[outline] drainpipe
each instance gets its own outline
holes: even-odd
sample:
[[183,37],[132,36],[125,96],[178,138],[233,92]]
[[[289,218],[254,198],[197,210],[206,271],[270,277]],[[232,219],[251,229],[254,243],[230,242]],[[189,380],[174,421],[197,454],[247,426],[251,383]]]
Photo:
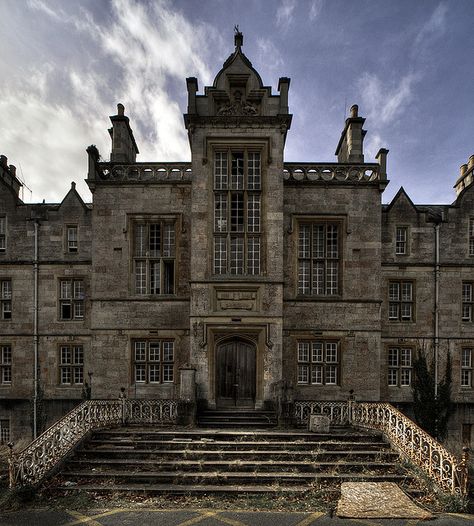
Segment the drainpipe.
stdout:
[[435,268],[434,275],[435,293],[434,316],[434,362],[435,372],[434,370],[435,378],[435,398],[437,398],[438,394],[439,358],[439,288],[440,266],[439,234],[440,223],[436,223],[434,228],[435,230]]
[[38,355],[38,286],[39,265],[38,258],[38,244],[39,222],[37,219],[34,224],[35,225],[34,234],[34,336],[33,334],[34,342],[34,387],[33,410],[33,439],[36,439],[37,435],[37,422],[38,388],[38,366],[39,362]]

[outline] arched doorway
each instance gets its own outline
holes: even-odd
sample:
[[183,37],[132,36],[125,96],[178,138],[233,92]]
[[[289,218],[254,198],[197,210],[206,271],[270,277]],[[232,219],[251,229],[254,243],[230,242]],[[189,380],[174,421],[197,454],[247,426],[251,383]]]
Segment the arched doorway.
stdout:
[[238,338],[227,339],[218,344],[216,349],[217,361],[216,375],[217,397],[216,403],[218,407],[254,407],[256,390],[256,345],[250,341]]

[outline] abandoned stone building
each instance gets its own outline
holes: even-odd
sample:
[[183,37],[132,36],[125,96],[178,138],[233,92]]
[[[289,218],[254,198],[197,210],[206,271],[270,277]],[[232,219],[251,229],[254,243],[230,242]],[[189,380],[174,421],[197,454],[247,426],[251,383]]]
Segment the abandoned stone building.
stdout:
[[357,400],[388,401],[410,412],[413,355],[421,350],[435,357],[440,379],[448,351],[452,357],[455,410],[449,424],[453,439],[471,441],[474,418],[474,155],[461,168],[452,205],[415,205],[402,188],[388,206],[381,203],[387,183],[387,150],[382,148],[370,163],[364,157],[365,120],[353,105],[336,148],[337,162],[284,162],[285,142],[292,120],[288,104],[290,78],[280,78],[277,94],[267,87],[242,51],[242,34],[236,33],[235,49],[209,86],[199,93],[197,78],[187,78],[188,106],[184,116],[192,162],[137,162],[138,149],[129,120],[121,103],[112,117],[110,161],[103,160],[95,146],[89,146],[87,182],[94,198],[85,204],[73,184],[61,203],[25,204],[18,198],[21,184],[5,155],[0,158],[0,440],[18,440],[54,421],[85,397],[116,398],[122,387],[129,398],[179,398],[182,378],[194,377],[199,408],[272,408],[280,392],[296,400],[346,400],[352,390]]

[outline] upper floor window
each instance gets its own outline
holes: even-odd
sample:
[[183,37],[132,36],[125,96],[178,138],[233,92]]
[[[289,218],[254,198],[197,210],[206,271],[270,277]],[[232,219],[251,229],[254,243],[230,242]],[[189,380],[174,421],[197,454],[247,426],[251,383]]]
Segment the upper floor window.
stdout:
[[6,216],[4,215],[0,215],[0,252],[4,252],[6,249]]
[[135,383],[172,383],[174,380],[174,342],[171,340],[142,340],[133,342],[133,357],[134,377]]
[[1,319],[8,320],[12,318],[12,285],[10,279],[2,279],[0,282],[0,288],[1,314]]
[[340,250],[340,223],[331,221],[318,221],[308,222],[304,221],[299,223],[298,246],[298,294],[307,295],[336,295],[340,293],[340,267],[341,263]]
[[332,385],[337,385],[339,381],[339,347],[338,342],[332,341],[302,341],[298,342],[297,351],[298,373],[297,380],[299,384]]
[[396,255],[406,255],[408,252],[407,244],[408,234],[408,227],[396,226],[396,240],[395,251]]
[[261,208],[262,204],[261,193],[261,156],[260,152],[244,149],[239,151],[229,150],[216,152],[214,159],[214,259],[213,266],[215,274],[250,275],[259,275],[261,271]]
[[389,320],[400,321],[413,321],[414,317],[414,297],[413,290],[414,286],[412,281],[391,281],[389,284]]
[[461,351],[461,387],[472,387],[472,348],[463,348]]
[[473,308],[474,304],[473,291],[473,282],[462,282],[462,321],[466,321],[471,322],[473,321]]
[[82,345],[62,345],[60,348],[59,373],[60,385],[82,385],[84,381],[84,351]]
[[174,294],[175,290],[175,268],[176,256],[175,223],[164,220],[157,220],[148,222],[135,222],[134,227],[134,243],[133,256],[135,293],[142,295],[151,294],[155,295]]
[[474,219],[472,216],[469,220],[469,256],[474,256]]
[[83,319],[85,310],[84,303],[85,294],[84,283],[83,279],[62,279],[60,282],[60,320],[74,320]]
[[75,225],[70,225],[66,227],[66,243],[67,251],[71,253],[74,253],[78,251],[78,227]]
[[0,345],[0,385],[7,385],[11,384],[12,380],[12,350],[10,345]]
[[388,351],[388,386],[397,386],[406,387],[411,385],[412,373],[412,348],[405,348],[391,347]]

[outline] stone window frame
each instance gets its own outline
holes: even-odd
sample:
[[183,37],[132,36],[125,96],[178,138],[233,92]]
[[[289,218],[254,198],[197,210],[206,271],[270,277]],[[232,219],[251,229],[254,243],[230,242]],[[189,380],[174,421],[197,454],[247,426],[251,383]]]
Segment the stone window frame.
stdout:
[[[316,216],[300,216],[296,217],[296,229],[297,233],[295,246],[296,252],[296,293],[297,297],[324,298],[338,298],[342,297],[342,289],[343,277],[342,273],[343,265],[343,244],[344,218],[338,216],[318,215]],[[324,226],[326,230],[328,225],[337,226],[337,257],[327,257],[327,235],[325,229],[325,241],[324,246],[325,255],[321,257],[314,257],[314,232],[313,230],[315,226]],[[333,293],[328,293],[326,263],[328,261],[337,262],[337,292]],[[314,291],[314,266],[313,262],[322,262],[325,264],[324,277],[324,292],[320,293]],[[301,225],[311,225],[311,230],[309,248],[309,256],[300,257]],[[309,262],[309,275],[308,279],[309,287],[309,292],[302,291],[300,285],[300,261],[305,261]]]
[[0,315],[0,319],[4,321],[10,321],[12,318],[12,300],[13,296],[12,283],[12,278],[0,278],[0,308],[1,310]]
[[[403,323],[415,322],[416,292],[415,280],[411,279],[388,279],[388,321],[394,323],[398,322]],[[410,285],[411,294],[410,299],[404,298],[403,293],[403,285]],[[392,295],[392,285],[398,285],[398,299],[394,298]],[[410,305],[410,316],[408,317],[403,314],[403,309]],[[391,310],[394,306],[398,307],[397,312],[397,316],[393,316]]]
[[0,418],[0,444],[7,444],[10,442],[11,438],[11,422],[9,418]]
[[470,257],[474,257],[474,217],[469,217],[468,224],[468,253]]
[[[84,384],[84,345],[81,343],[63,343],[58,346],[58,384],[62,387],[82,387]],[[64,381],[68,377],[70,381]]]
[[415,351],[413,346],[397,345],[390,345],[387,349],[387,387],[409,388],[412,386],[413,372],[413,360]]
[[8,343],[2,343],[0,346],[0,386],[11,386],[12,382],[12,345]]
[[[213,145],[212,152],[212,221],[213,243],[211,267],[213,276],[228,276],[237,277],[260,276],[264,273],[263,257],[264,251],[263,243],[264,171],[264,163],[265,155],[264,146],[259,143],[230,144]],[[233,155],[242,154],[243,163],[242,174],[234,173]],[[253,155],[260,157],[253,159],[253,165],[248,158]],[[233,204],[241,202],[241,207],[233,208]],[[241,265],[233,265],[233,261],[241,261]],[[242,255],[232,259],[233,253]],[[240,214],[234,214],[235,210],[241,210]],[[223,163],[222,155],[227,155]],[[237,240],[241,240],[242,244],[238,245]],[[258,165],[258,174],[254,172]],[[224,165],[226,174],[221,169]],[[253,166],[253,176],[251,172],[251,166]],[[218,155],[221,159],[218,164]]]
[[[331,338],[303,338],[296,341],[296,360],[297,364],[296,377],[296,381],[297,385],[312,385],[332,387],[336,387],[341,385],[341,344],[340,340]],[[332,346],[330,350],[335,353],[335,359],[328,359],[328,345]],[[334,375],[334,379],[327,380]]]
[[[131,383],[136,386],[145,385],[170,385],[175,384],[177,380],[175,371],[176,363],[176,343],[174,338],[146,338],[134,338],[131,342],[131,366],[132,376]],[[171,352],[171,359],[169,359],[169,354],[165,355],[165,344],[169,346],[166,352]],[[150,347],[154,344],[154,348]]]
[[0,214],[0,254],[5,253],[7,248],[7,218],[6,214]]
[[[85,280],[82,276],[75,276],[73,277],[60,277],[58,280],[58,317],[59,321],[83,321],[85,318],[85,299],[86,295],[85,290],[86,285]],[[70,295],[63,295],[67,289],[62,285],[69,282],[70,286]],[[69,305],[70,309],[70,316],[63,316],[66,312],[65,308]]]
[[[406,225],[396,225],[395,230],[395,255],[400,256],[404,256],[409,255],[409,227]],[[402,232],[405,235],[401,236]]]
[[471,389],[473,386],[473,347],[461,347],[460,366],[460,387],[463,389]]
[[[176,296],[177,292],[178,270],[179,216],[175,214],[142,214],[129,216],[130,242],[130,290],[132,295],[141,298],[158,298]],[[151,226],[160,224],[160,254],[153,253],[151,247]],[[172,225],[173,241],[169,249],[169,253],[164,254],[165,238],[165,227]],[[151,292],[157,289],[153,285],[152,265],[159,264],[159,292]],[[137,245],[138,241],[138,227],[145,227],[146,246],[139,249]],[[165,280],[167,266],[173,269],[172,292],[165,285],[170,283]],[[140,287],[138,286],[138,276],[142,277]],[[144,280],[145,291],[140,292]],[[140,267],[144,272],[137,273]]]
[[474,282],[470,281],[462,281],[462,310],[461,314],[462,322],[466,322],[468,323],[474,321]]
[[[79,249],[79,228],[77,224],[66,224],[64,228],[64,240],[65,252],[70,253],[78,253]],[[76,233],[70,236],[74,232]]]

